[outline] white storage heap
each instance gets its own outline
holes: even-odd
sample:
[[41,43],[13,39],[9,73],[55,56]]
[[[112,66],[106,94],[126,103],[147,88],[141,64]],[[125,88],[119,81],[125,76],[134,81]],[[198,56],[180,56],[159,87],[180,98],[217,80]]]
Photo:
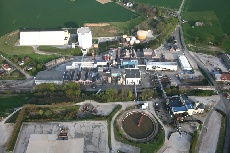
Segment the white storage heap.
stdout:
[[177,71],[177,63],[175,62],[152,62],[148,61],[150,62],[146,62],[146,70],[156,70],[156,71],[160,70],[164,70]]
[[187,71],[192,70],[192,68],[187,58],[183,55],[178,55],[178,57],[181,67],[182,70],[184,71],[189,70]]
[[83,49],[88,49],[92,47],[92,35],[91,31],[89,27],[82,27],[77,29],[78,38],[79,46]]
[[58,46],[67,45],[69,41],[70,36],[70,32],[69,34],[68,30],[62,30],[60,31],[26,31],[20,32],[20,42],[19,42],[21,46],[25,46],[40,45],[45,45],[49,46],[50,45],[56,45]]

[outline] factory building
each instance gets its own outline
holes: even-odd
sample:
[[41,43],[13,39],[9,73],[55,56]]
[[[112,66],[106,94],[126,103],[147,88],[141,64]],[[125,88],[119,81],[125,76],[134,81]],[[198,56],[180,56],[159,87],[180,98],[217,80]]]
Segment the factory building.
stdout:
[[126,85],[135,85],[133,84],[140,85],[141,83],[141,78],[139,68],[128,68],[130,69],[125,69],[125,75]]
[[38,85],[42,83],[49,83],[62,84],[63,82],[63,78],[64,72],[58,71],[42,71],[38,72],[38,73],[35,78],[35,84]]
[[184,71],[191,71],[192,69],[192,68],[187,58],[183,55],[178,55],[179,63],[180,61],[181,69]]
[[171,71],[177,71],[177,67],[178,67],[176,62],[153,62],[149,61],[147,62],[146,63],[146,70],[150,70],[163,71],[168,71],[166,70]]
[[86,54],[88,50],[88,49],[92,47],[92,35],[91,31],[89,27],[80,27],[82,28],[78,28],[77,31],[79,45],[82,49],[83,54]]
[[69,41],[70,35],[71,34],[67,31],[69,30],[61,30],[59,31],[21,31],[20,33],[20,37],[19,44],[22,46],[27,46],[38,45],[38,46],[42,45],[51,46],[49,45],[60,46],[67,45]]

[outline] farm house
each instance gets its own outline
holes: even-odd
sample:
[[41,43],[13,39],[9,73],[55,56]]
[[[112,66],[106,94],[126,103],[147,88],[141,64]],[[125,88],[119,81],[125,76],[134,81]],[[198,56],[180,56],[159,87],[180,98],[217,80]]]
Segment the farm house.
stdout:
[[49,46],[52,45],[62,46],[63,45],[67,45],[69,41],[70,36],[70,32],[69,34],[68,30],[61,30],[59,31],[21,31],[20,34],[20,38],[19,42],[21,46],[43,45]]
[[79,46],[84,50],[82,51],[86,51],[87,54],[87,49],[91,48],[92,46],[92,35],[91,31],[89,27],[82,27],[77,29],[78,38]]
[[159,70],[162,71],[160,70],[165,70],[176,71],[177,69],[177,63],[175,62],[146,62],[146,70],[157,70],[155,71]]
[[178,55],[179,60],[181,67],[182,70],[184,71],[188,71],[192,70],[192,68],[187,58],[183,55]]

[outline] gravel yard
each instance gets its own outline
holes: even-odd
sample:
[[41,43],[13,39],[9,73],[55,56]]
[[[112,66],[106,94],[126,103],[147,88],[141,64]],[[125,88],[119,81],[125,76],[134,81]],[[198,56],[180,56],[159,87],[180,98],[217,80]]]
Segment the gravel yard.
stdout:
[[211,96],[207,96],[203,97],[197,96],[188,96],[188,97],[190,100],[195,102],[198,101],[204,104],[205,105],[213,105],[217,103],[220,99],[220,96],[218,95],[215,95]]
[[210,117],[209,121],[207,125],[206,132],[203,137],[200,147],[199,153],[215,153],[217,146],[217,144],[219,136],[219,132],[221,127],[221,121],[222,115],[215,111],[214,110]]
[[209,70],[210,71],[217,71],[214,69],[219,68],[224,72],[228,71],[227,70],[225,66],[221,60],[220,58],[210,55],[199,53],[193,53],[198,56],[203,63]]
[[167,141],[167,146],[168,146],[164,152],[165,153],[173,153],[184,152],[188,152],[190,148],[190,143],[192,139],[192,136],[191,136],[186,133],[185,132],[181,133],[181,135],[177,132],[173,133],[172,133],[170,137],[168,143]]

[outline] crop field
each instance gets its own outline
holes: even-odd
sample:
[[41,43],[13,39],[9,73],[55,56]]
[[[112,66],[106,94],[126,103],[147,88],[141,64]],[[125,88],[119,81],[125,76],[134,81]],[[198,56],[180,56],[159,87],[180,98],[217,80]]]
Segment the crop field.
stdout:
[[221,26],[226,34],[230,35],[230,27],[229,29],[230,21],[230,11],[229,7],[230,5],[230,1],[228,0],[210,0],[206,1],[194,0],[186,0],[186,3],[184,9],[185,12],[197,12],[210,11],[214,11],[217,17],[220,22]]
[[[194,43],[196,37],[199,37],[199,41],[202,42],[206,41],[208,38],[213,36],[215,40],[221,41],[221,39],[224,33],[218,19],[215,14],[214,12],[187,12],[183,14],[183,19],[188,20],[188,23],[185,23],[183,26],[185,33],[184,33],[186,38],[188,38],[187,43]],[[203,22],[204,24],[204,26],[196,27],[195,24],[197,22]]]
[[179,9],[180,5],[182,1],[183,0],[132,0],[139,3],[143,3],[148,4],[155,6],[165,7],[173,9]]
[[[228,52],[230,51],[230,40],[228,36],[230,35],[230,31],[229,27],[230,23],[230,11],[229,7],[230,5],[230,1],[228,0],[220,0],[222,1],[216,0],[203,1],[195,0],[186,0],[182,16],[185,20],[189,21],[189,22],[183,25],[185,37],[186,39],[186,43],[194,43],[196,38],[197,39],[199,43],[206,44],[210,41],[211,42],[215,42],[213,43],[217,44],[219,48]],[[195,22],[202,22],[206,25],[205,26],[197,27],[194,26]]]
[[124,8],[117,4],[113,2],[102,4],[94,0],[39,0],[35,1],[27,0],[0,0],[0,36],[20,28],[49,28],[72,27],[77,27],[81,26],[85,23],[98,22],[124,22],[137,17],[137,15],[129,10]]

